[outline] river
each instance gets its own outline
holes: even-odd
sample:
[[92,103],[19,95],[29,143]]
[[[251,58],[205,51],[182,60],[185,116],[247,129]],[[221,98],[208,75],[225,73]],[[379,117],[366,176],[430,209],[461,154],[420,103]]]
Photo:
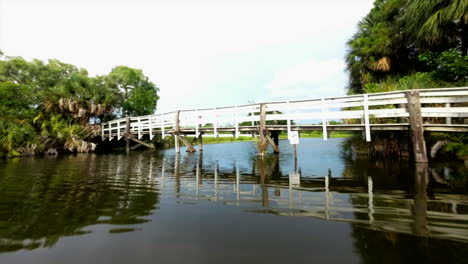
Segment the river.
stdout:
[[0,161],[0,263],[289,263],[468,263],[468,170],[460,164],[431,164],[429,168],[415,168],[404,162],[361,160],[346,160],[340,156],[341,139],[332,138],[327,141],[311,138],[301,140],[298,150],[298,163],[295,169],[291,145],[285,140],[280,141],[281,154],[259,158],[253,141],[205,145],[203,153],[187,153],[175,154],[173,149],[156,151],[134,152],[130,154],[90,154],[8,160]]

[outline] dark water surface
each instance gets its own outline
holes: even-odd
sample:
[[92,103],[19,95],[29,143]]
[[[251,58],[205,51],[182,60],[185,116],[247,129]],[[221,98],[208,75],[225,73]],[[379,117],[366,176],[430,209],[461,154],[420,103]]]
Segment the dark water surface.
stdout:
[[280,142],[281,154],[259,159],[253,142],[206,145],[203,154],[198,153],[175,155],[173,150],[154,152],[135,152],[128,155],[84,155],[0,161],[0,263],[271,263],[468,263],[468,172],[463,166],[450,164],[431,164],[431,168],[411,167],[406,163],[394,163],[371,161],[350,161],[342,159],[339,154],[340,139],[331,139],[327,142],[317,139],[302,139],[298,149],[298,175],[295,171],[291,147],[286,140]]

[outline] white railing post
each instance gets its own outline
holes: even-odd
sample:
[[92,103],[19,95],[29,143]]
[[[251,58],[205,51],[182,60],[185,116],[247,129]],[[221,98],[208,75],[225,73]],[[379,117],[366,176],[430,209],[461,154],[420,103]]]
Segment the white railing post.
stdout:
[[238,110],[236,105],[234,109],[235,121],[234,120],[235,124],[235,138],[238,138],[239,136],[239,131],[238,116]]
[[254,119],[253,121],[254,116],[254,112],[251,112],[252,119],[251,124],[251,126],[255,126]]
[[109,121],[108,124],[109,125],[108,130],[109,136],[109,140],[110,142],[113,138],[112,133],[112,121]]
[[198,137],[199,131],[199,122],[198,109],[196,109],[195,112],[195,131],[196,137]]
[[287,115],[288,119],[287,117],[287,132],[288,138],[289,140],[289,136],[291,133],[291,126],[290,111],[291,113],[290,103],[291,102],[287,101],[287,113],[288,111]]
[[121,139],[120,126],[121,121],[120,119],[117,123],[117,140],[120,140]]
[[[452,124],[452,118],[450,117],[446,117],[446,124]],[[451,105],[450,103],[446,103],[445,106],[447,109],[447,110],[449,110],[448,108],[452,107],[451,106]]]
[[328,137],[327,132],[327,118],[326,113],[327,115],[326,103],[324,98],[322,98],[321,101],[322,119],[323,138],[326,142]]
[[217,128],[219,127],[217,127],[218,123],[218,119],[217,108],[214,108],[214,119],[213,123],[214,131],[214,138],[217,138],[218,136]]
[[365,131],[366,141],[369,142],[371,141],[370,128],[369,114],[368,101],[368,96],[369,95],[365,94],[363,96],[364,118],[365,126]]
[[153,137],[152,130],[152,116],[149,116],[148,123],[149,121],[149,133],[150,139],[151,141]]
[[137,118],[138,134],[138,139],[141,139],[142,135],[141,130],[141,125],[142,127],[141,122],[141,117],[139,117]]
[[160,119],[161,125],[161,127],[162,139],[166,138],[165,137],[165,121],[163,116],[161,116],[161,121]]
[[105,138],[104,137],[104,130],[105,124],[103,123],[101,123],[101,137],[103,142]]

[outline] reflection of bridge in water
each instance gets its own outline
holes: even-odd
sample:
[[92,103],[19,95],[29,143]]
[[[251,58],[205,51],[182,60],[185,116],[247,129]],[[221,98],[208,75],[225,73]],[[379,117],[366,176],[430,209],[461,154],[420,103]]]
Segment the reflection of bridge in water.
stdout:
[[[331,172],[327,176],[318,178],[306,178],[294,173],[284,176],[279,171],[277,158],[267,163],[264,159],[258,159],[253,163],[254,173],[242,171],[236,162],[231,169],[221,171],[217,163],[204,169],[202,155],[198,156],[196,164],[186,162],[181,166],[181,155],[175,155],[173,162],[166,160],[162,163],[160,176],[154,179],[158,181],[162,197],[173,196],[188,200],[208,200],[242,208],[251,213],[268,213],[286,216],[312,217],[327,220],[346,222],[361,225],[369,229],[464,241],[468,241],[468,197],[446,194],[428,195],[428,184],[434,176],[430,176],[426,165],[417,166],[414,176],[413,190],[407,191],[403,189],[380,189],[375,185],[373,176],[361,178],[334,178]],[[298,175],[300,179],[292,179]],[[271,177],[276,173],[276,178]]]
[[[52,247],[63,237],[93,233],[97,226],[111,233],[131,232],[138,230],[151,230],[150,224],[158,219],[159,214],[171,214],[171,210],[163,211],[162,203],[173,203],[204,206],[208,203],[231,206],[250,213],[305,217],[350,223],[353,229],[361,229],[358,233],[375,231],[385,240],[389,234],[407,234],[433,238],[450,239],[433,245],[444,246],[448,242],[468,242],[468,197],[465,192],[439,190],[460,184],[442,173],[428,175],[426,166],[418,167],[416,172],[410,172],[405,168],[382,168],[381,164],[361,166],[355,162],[349,163],[342,175],[334,175],[332,171],[324,177],[313,178],[307,177],[294,178],[300,173],[288,175],[281,171],[278,155],[268,155],[261,159],[256,156],[239,159],[226,165],[231,159],[213,159],[208,150],[204,154],[171,155],[171,150],[164,153],[143,152],[126,155],[81,155],[58,158],[36,159],[0,164],[0,197],[0,252],[17,251],[23,249],[31,250],[43,247]],[[395,171],[409,174],[395,177]],[[466,183],[460,182],[463,189]]]

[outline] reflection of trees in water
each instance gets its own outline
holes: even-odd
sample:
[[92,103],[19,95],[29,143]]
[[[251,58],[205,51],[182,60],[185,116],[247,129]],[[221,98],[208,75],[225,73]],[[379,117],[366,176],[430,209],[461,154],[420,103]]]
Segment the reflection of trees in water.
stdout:
[[[13,251],[21,249],[32,249],[43,246],[48,247],[53,246],[61,237],[89,233],[84,227],[97,224],[132,225],[146,222],[145,216],[150,214],[158,202],[158,195],[150,178],[153,164],[142,164],[142,155],[134,155],[130,157],[113,155],[109,156],[98,156],[89,154],[65,157],[58,160],[31,160],[19,163],[9,162],[2,170],[0,178],[0,206],[0,251]],[[132,229],[121,229],[109,230],[114,233]]]
[[[384,193],[385,198],[377,199],[373,198],[374,195],[367,197],[361,197],[351,196],[351,201],[354,207],[360,207],[367,202],[378,209],[371,216],[355,213],[354,217],[358,220],[370,220],[369,225],[352,223],[352,233],[355,247],[361,256],[364,263],[398,263],[407,262],[430,263],[457,263],[461,260],[466,260],[468,256],[468,246],[466,235],[463,226],[466,226],[466,218],[455,217],[456,211],[451,211],[452,216],[440,214],[446,212],[445,208],[450,201],[442,200],[430,203],[430,199],[435,199],[434,192],[430,186],[431,181],[435,187],[440,186],[433,178],[426,164],[417,164],[410,170],[406,170],[405,177],[408,177],[400,184],[404,185],[400,189],[408,188],[406,199],[398,199],[397,193],[392,198],[392,193],[386,190],[388,181],[380,178],[396,178],[394,183],[399,183],[399,178],[392,174],[396,167],[396,173],[403,171],[398,164],[388,164],[378,163],[373,166],[363,166],[359,162],[352,172],[356,175],[370,176],[377,184],[378,193]],[[463,221],[458,227],[456,221]]]
[[389,263],[393,264],[398,263],[463,263],[468,259],[468,247],[466,243],[441,239],[426,237],[421,237],[395,232],[383,232],[380,230],[374,230],[358,224],[352,224],[352,235],[354,239],[354,245],[356,250],[360,255],[363,263]]

